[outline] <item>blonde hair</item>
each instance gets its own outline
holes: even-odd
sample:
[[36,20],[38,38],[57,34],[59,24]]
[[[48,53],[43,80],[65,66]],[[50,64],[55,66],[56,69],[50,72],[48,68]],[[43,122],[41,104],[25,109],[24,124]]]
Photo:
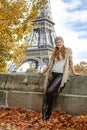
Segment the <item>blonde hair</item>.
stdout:
[[[65,53],[66,55],[65,50],[65,46],[63,45],[61,49],[60,49],[56,47],[55,48],[54,53],[53,51],[52,58],[54,59],[57,58],[55,59],[60,60],[60,53],[63,60],[64,58],[65,60]],[[61,40],[64,44],[64,41],[62,37],[60,36],[55,38],[55,43],[59,40]]]

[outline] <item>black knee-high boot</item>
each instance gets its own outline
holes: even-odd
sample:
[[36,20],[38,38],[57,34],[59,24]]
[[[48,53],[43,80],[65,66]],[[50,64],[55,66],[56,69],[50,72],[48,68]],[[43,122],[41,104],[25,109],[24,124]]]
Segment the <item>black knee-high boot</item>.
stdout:
[[49,119],[50,115],[51,115],[52,107],[53,98],[53,94],[46,93],[44,96],[42,108],[42,119],[45,120]]
[[50,93],[48,93],[48,89],[53,81],[54,79],[54,77],[52,75],[48,80],[49,84],[47,88],[46,92],[44,96],[42,108],[42,119],[45,120],[46,120],[50,117],[51,113],[51,109],[49,109],[53,107],[52,106],[50,102],[49,103],[50,99]]
[[47,120],[47,109],[48,105],[47,102],[47,95],[45,94],[44,96],[42,108],[42,118],[43,120]]
[[47,113],[47,118],[49,118],[51,114],[52,108],[53,98],[53,94],[49,94],[48,100],[48,104]]

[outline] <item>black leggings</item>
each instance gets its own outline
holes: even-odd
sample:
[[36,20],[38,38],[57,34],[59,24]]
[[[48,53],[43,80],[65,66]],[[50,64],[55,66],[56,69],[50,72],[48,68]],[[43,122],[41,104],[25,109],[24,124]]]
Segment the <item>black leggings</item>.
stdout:
[[52,105],[53,101],[54,93],[57,92],[60,85],[62,78],[63,73],[62,75],[62,73],[58,73],[52,72],[52,76],[50,78],[49,76],[48,82],[49,80],[48,85],[46,92],[44,96],[42,109],[45,109],[43,110],[48,109],[49,110],[50,109],[51,110],[52,109]]

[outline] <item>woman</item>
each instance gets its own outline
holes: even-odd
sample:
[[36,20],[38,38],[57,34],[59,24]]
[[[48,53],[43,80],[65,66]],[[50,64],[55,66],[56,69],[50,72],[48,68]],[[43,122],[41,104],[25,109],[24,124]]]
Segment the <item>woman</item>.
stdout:
[[47,120],[50,117],[52,109],[52,106],[54,94],[55,92],[59,92],[60,88],[64,86],[64,85],[67,81],[69,76],[68,77],[69,71],[70,69],[74,75],[79,75],[79,74],[75,72],[73,65],[72,58],[72,52],[70,48],[66,48],[64,45],[64,43],[63,38],[59,36],[55,38],[55,48],[50,59],[50,61],[47,68],[41,72],[39,73],[42,74],[47,73],[46,76],[44,87],[45,88],[45,92],[43,101],[42,112],[42,118],[43,120]]

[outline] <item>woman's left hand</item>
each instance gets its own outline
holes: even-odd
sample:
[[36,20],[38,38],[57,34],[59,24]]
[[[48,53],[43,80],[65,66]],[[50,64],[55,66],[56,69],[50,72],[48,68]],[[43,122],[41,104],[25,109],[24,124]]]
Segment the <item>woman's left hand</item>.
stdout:
[[80,74],[78,73],[74,73],[75,76],[80,76]]

